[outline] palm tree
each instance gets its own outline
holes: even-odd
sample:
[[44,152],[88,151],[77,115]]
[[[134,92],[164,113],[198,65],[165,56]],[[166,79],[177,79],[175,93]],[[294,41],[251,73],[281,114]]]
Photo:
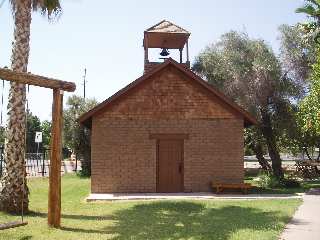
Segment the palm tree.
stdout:
[[296,13],[304,13],[315,19],[319,24],[320,20],[320,0],[305,0],[306,2],[303,7],[302,7],[296,9]]
[[[25,111],[26,95],[26,90],[25,85],[11,82],[10,87],[8,105],[7,109],[8,117],[5,148],[6,170],[1,182],[2,188],[0,195],[0,209],[8,212],[19,213],[23,210],[27,212],[29,203],[28,196],[29,191],[26,182],[25,157],[25,130],[26,115]],[[61,13],[61,9],[59,0],[9,0],[11,5],[14,19],[14,38],[11,61],[11,68],[16,71],[23,72],[27,72],[28,61],[30,46],[30,32],[31,18],[32,11],[39,11],[44,15],[48,16],[49,20]]]
[[311,22],[307,24],[303,24],[304,27],[307,32],[311,33],[314,39],[317,43],[320,43],[320,0],[305,0],[305,2],[304,6],[301,7],[296,9],[296,13],[303,13],[307,15],[313,19],[314,21]]

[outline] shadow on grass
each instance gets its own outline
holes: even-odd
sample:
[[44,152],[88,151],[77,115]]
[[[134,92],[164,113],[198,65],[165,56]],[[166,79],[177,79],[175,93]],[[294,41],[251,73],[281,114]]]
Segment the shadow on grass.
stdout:
[[60,229],[64,231],[68,231],[72,232],[81,233],[93,234],[93,233],[102,235],[103,234],[109,234],[113,233],[113,232],[106,230],[100,230],[90,229],[86,229],[70,227],[62,226]]
[[82,172],[83,171],[78,171],[76,174],[77,177],[81,179],[89,179],[92,177],[86,173]]
[[[114,240],[141,239],[222,239],[227,239],[231,234],[241,230],[252,230],[257,231],[262,230],[278,230],[279,226],[278,222],[286,222],[290,219],[286,217],[279,217],[279,212],[264,212],[255,208],[235,206],[227,206],[219,208],[206,208],[205,204],[190,202],[162,202],[155,202],[139,204],[127,209],[117,211],[113,215],[114,225],[101,228],[101,230],[87,229],[66,226],[60,229],[78,233],[87,233],[112,234]],[[79,219],[87,219],[85,218],[79,217]]]
[[28,240],[32,239],[32,236],[26,236],[19,238],[19,240]]
[[308,191],[313,188],[320,188],[320,181],[318,180],[312,180],[306,181],[306,180],[302,182],[300,187],[292,187],[294,188],[286,187],[266,188],[262,188],[257,186],[253,186],[251,190],[250,189],[250,193],[265,194],[287,194],[298,195],[298,193],[304,193],[308,194]]
[[[64,218],[78,220],[98,220],[96,221],[105,220],[114,220],[114,216],[112,215],[108,215],[102,216],[104,215],[96,216],[88,215],[84,215],[66,214],[62,214],[62,216],[60,217]],[[31,211],[29,211],[28,214],[28,216],[39,217],[43,218],[47,218],[47,213]]]
[[[292,195],[293,196],[298,196],[298,193],[302,193],[305,191],[302,187],[296,188],[283,188],[285,187],[279,188],[281,187],[275,188],[262,188],[257,186],[253,186],[250,190],[250,193],[255,194],[284,194],[284,198],[286,196]],[[281,197],[281,195],[277,196],[280,197]]]

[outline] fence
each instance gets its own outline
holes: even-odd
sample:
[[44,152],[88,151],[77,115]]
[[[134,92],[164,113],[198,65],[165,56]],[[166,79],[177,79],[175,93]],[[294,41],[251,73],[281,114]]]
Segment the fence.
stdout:
[[49,149],[44,149],[42,152],[38,153],[26,153],[26,158],[25,163],[26,171],[28,176],[48,176],[49,174],[50,161],[49,160]]
[[[50,161],[49,160],[50,153],[50,149],[43,149],[41,152],[37,153],[26,153],[25,162],[25,164],[27,176],[48,176],[49,174]],[[4,150],[3,146],[0,146],[0,177],[2,176],[5,170],[5,167]]]

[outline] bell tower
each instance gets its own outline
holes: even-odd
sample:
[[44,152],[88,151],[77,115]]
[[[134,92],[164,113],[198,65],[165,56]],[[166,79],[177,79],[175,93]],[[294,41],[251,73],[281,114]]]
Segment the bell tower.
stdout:
[[[190,68],[188,39],[190,35],[190,33],[184,29],[166,20],[164,20],[159,23],[151,27],[144,31],[143,48],[144,46],[144,73],[146,73],[156,66],[164,61],[171,54],[171,50],[178,50],[180,58],[178,62],[188,68]],[[158,48],[160,51],[160,61],[149,61],[149,48]],[[183,62],[183,56],[184,48],[186,53],[186,60],[187,61]]]

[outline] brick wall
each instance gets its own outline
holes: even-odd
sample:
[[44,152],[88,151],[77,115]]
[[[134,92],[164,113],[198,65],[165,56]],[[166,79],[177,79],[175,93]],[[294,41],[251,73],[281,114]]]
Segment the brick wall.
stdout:
[[230,118],[242,118],[237,112],[223,102],[202,86],[183,74],[177,69],[169,65],[164,69],[145,81],[144,83],[137,86],[128,93],[123,96],[98,115],[96,117],[123,119],[205,119]]
[[152,70],[152,69],[162,63],[160,62],[145,62],[144,67],[144,73],[147,73]]
[[[161,62],[145,62],[144,67],[144,73],[147,73],[153,69],[154,67],[159,66],[159,64],[163,63]],[[181,65],[189,69],[190,69],[190,62],[186,62],[188,63],[178,63]]]
[[184,183],[185,191],[210,191],[209,182],[214,181],[237,183],[243,181],[243,121],[238,119],[204,120],[123,120],[107,119],[101,120],[94,119],[92,135],[92,193],[117,192],[156,192],[156,140],[149,138],[150,133],[185,133],[189,134],[189,138],[184,141]]
[[243,119],[228,106],[201,86],[188,78],[175,68],[169,66],[119,99],[106,109],[93,117],[92,122],[92,193],[117,192],[156,192],[156,140],[148,138],[151,133],[184,133],[189,134],[189,138],[184,142],[184,183],[185,191],[209,191],[209,181],[238,182],[243,182]]

